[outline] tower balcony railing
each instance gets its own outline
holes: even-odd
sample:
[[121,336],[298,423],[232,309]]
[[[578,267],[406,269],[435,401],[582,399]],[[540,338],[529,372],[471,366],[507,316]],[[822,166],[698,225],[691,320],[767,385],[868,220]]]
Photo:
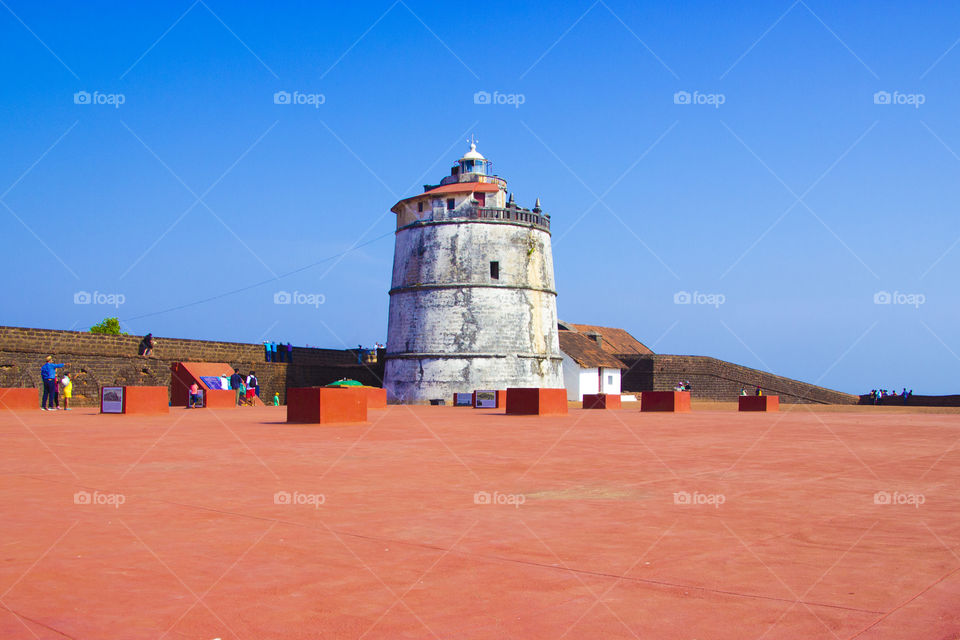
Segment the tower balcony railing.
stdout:
[[535,212],[525,209],[508,207],[510,208],[486,207],[465,205],[452,210],[436,207],[422,219],[435,221],[465,219],[496,220],[526,224],[550,231],[550,215]]

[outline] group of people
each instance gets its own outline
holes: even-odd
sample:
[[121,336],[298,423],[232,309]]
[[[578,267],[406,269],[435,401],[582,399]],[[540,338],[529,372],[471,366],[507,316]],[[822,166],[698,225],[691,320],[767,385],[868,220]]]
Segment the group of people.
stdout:
[[880,404],[884,398],[891,397],[895,398],[898,397],[902,398],[904,404],[908,404],[909,398],[913,396],[913,390],[908,390],[904,387],[901,393],[884,389],[873,389],[870,393],[870,399],[873,404]]
[[292,362],[293,346],[289,343],[277,343],[270,341],[264,341],[265,357],[265,362]]
[[685,391],[692,391],[693,388],[689,380],[685,380],[687,381],[682,381],[677,383],[674,388],[674,391],[678,392]]
[[370,355],[377,353],[377,351],[384,348],[384,345],[378,342],[377,342],[374,349],[368,349],[359,344],[356,351],[357,355],[357,363],[362,365],[365,361],[365,358]]
[[[69,403],[72,396],[73,383],[66,369],[70,363],[53,363],[53,356],[47,356],[45,362],[41,367],[41,378],[43,386],[41,405],[41,410],[61,410],[60,401],[63,401],[63,410],[70,410]],[[59,375],[57,369],[65,369]]]
[[[754,390],[754,396],[763,396],[763,391],[761,387],[757,385]],[[747,396],[748,394],[745,386],[742,386],[740,392],[740,396]]]

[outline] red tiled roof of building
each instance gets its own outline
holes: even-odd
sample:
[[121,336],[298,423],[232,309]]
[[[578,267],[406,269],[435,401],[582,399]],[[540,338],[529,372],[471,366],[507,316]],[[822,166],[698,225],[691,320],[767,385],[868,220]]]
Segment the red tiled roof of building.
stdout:
[[570,357],[579,365],[584,368],[605,367],[622,369],[626,368],[623,362],[606,352],[591,338],[581,333],[570,331],[559,331],[560,350]]
[[609,354],[618,355],[649,355],[655,353],[624,329],[583,324],[568,324],[581,334],[594,332],[600,334],[602,339],[600,347]]

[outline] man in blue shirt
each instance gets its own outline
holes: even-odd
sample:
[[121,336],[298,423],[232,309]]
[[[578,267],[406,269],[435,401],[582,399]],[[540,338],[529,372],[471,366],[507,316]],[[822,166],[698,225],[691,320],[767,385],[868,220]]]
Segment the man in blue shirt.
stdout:
[[41,405],[41,410],[47,410],[48,400],[49,397],[49,409],[52,410],[58,409],[54,403],[57,391],[56,386],[56,369],[64,367],[65,364],[54,364],[52,356],[47,356],[45,364],[41,368],[41,376],[43,387],[43,391]]

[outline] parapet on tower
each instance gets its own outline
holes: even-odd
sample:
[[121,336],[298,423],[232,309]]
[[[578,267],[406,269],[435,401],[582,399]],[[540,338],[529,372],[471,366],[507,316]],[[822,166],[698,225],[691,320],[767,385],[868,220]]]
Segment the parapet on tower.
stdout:
[[479,153],[474,142],[439,185],[425,185],[424,192],[396,203],[391,209],[397,216],[397,224],[386,352],[385,385],[390,401],[409,403],[449,398],[456,392],[513,387],[563,387],[549,216],[540,210],[539,198],[532,210],[516,206],[512,194],[507,198],[506,180],[492,174],[490,162]]

